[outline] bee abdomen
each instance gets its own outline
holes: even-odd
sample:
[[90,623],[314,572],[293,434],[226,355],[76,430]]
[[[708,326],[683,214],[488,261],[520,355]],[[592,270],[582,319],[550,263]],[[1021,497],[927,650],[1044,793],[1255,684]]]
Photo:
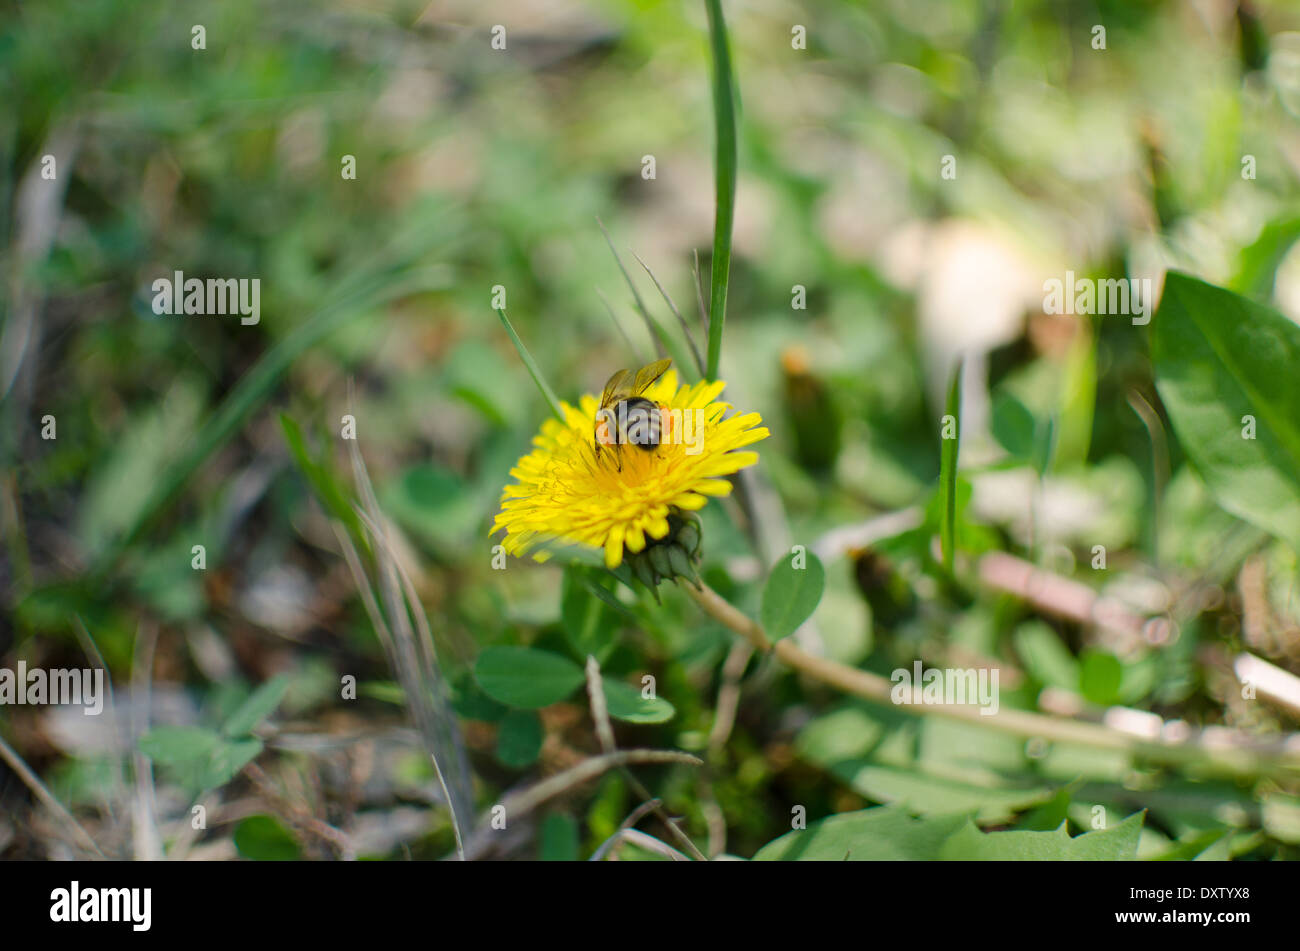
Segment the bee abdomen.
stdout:
[[661,419],[659,407],[651,401],[641,397],[635,397],[621,402],[618,408],[619,414],[619,423],[618,430],[622,442],[629,443],[647,451],[654,450],[661,442]]

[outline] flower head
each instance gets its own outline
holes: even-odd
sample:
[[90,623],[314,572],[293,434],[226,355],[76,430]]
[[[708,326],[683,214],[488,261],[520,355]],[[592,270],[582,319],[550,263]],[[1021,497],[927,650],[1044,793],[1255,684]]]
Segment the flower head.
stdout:
[[[676,372],[671,369],[641,395],[658,406],[662,418],[659,444],[650,450],[632,444],[596,446],[598,398],[585,394],[576,408],[561,401],[563,419],[549,418],[533,441],[534,448],[509,473],[518,481],[505,487],[492,532],[505,529],[504,550],[520,556],[551,540],[603,548],[605,564],[612,569],[622,564],[625,551],[636,555],[671,533],[670,519],[680,524],[680,514],[701,509],[710,496],[727,496],[733,487],[725,477],[757,462],[758,453],[740,450],[770,435],[756,412],[723,417],[732,407],[717,399],[726,384],[720,381],[678,386]],[[534,551],[534,557],[545,558],[545,551]]]

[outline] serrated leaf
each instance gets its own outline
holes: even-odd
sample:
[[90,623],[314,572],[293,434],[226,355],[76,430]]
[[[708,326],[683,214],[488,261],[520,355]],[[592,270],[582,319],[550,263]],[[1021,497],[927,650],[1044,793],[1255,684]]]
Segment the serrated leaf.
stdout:
[[[788,556],[775,563],[763,591],[760,616],[763,627],[770,639],[776,641],[790,635],[812,615],[821,599],[825,584],[824,568],[815,554],[807,551]],[[794,567],[797,559],[803,567]]]
[[644,724],[665,722],[675,716],[675,709],[669,701],[661,698],[645,699],[637,688],[621,682],[604,679],[603,683],[609,716],[623,721]]
[[807,829],[793,831],[763,846],[753,857],[755,861],[836,861],[937,860],[941,845],[967,821],[965,815],[914,819],[905,808],[885,806],[832,816],[809,824]]
[[1054,831],[1024,831],[1018,830],[983,833],[970,821],[940,848],[940,858],[947,860],[1005,861],[1012,860],[1092,860],[1111,861],[1132,860],[1136,857],[1144,813],[1137,813],[1110,829],[1090,832],[1071,838],[1064,822]]
[[570,695],[585,679],[582,669],[566,658],[548,651],[526,647],[508,646],[494,646],[483,650],[475,666],[475,676],[481,688],[493,699],[510,706],[523,709],[536,709],[561,701]]
[[[1168,273],[1160,306],[1153,319],[1152,342],[1157,388],[1184,450],[1224,509],[1300,547],[1300,372],[1300,327],[1272,309],[1178,272]],[[1249,438],[1249,425],[1248,416],[1254,419],[1254,438]]]

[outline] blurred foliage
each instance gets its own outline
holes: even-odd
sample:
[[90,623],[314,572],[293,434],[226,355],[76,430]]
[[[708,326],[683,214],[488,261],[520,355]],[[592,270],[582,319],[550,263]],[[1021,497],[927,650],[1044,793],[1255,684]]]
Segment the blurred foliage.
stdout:
[[[505,288],[511,323],[562,400],[598,390],[613,368],[637,365],[654,345],[595,220],[650,267],[703,343],[692,253],[708,300],[713,242],[713,102],[705,5],[681,0],[506,1],[162,3],[54,0],[0,6],[0,206],[4,328],[0,335],[0,666],[86,667],[83,623],[128,710],[153,693],[151,723],[117,735],[25,706],[0,710],[0,731],[113,854],[131,854],[123,774],[136,750],[153,762],[164,845],[222,858],[337,857],[304,816],[346,829],[363,857],[442,857],[456,846],[429,759],[415,754],[398,685],[339,546],[403,565],[425,609],[484,813],[508,791],[599,753],[581,665],[597,657],[620,746],[687,749],[707,762],[612,771],[545,804],[501,850],[512,857],[588,858],[651,791],[701,847],[722,826],[726,852],[746,857],[1089,857],[1294,859],[1300,855],[1300,785],[1294,772],[1242,775],[1003,733],[850,700],[761,656],[726,673],[734,636],[668,584],[658,599],[571,558],[497,568],[489,528],[509,471],[549,412],[494,312],[494,287]],[[805,6],[725,3],[738,96],[739,182],[721,369],[729,400],[768,424],[756,489],[702,510],[702,578],[744,612],[794,632],[810,613],[797,583],[768,569],[803,544],[825,576],[810,623],[791,635],[838,661],[886,676],[897,667],[999,664],[1003,709],[1034,709],[1054,690],[1096,718],[1110,705],[1268,736],[1296,730],[1296,711],[1242,696],[1230,664],[1243,650],[1300,673],[1300,602],[1296,595],[1296,325],[1300,312],[1300,11],[1288,2],[894,0]],[[1168,322],[1043,314],[1043,281],[1064,276],[1156,278],[1170,267],[1245,296],[1182,277],[1160,312],[1205,329],[1223,312],[1245,313],[1268,337],[1244,366],[1227,343]],[[1068,577],[1172,626],[1128,639],[1051,614],[978,582],[977,557],[1001,550]],[[173,273],[261,280],[261,319],[153,315],[151,282]],[[59,855],[18,777],[0,771],[0,855]],[[345,415],[352,423],[397,551],[372,550],[356,510]],[[188,836],[190,807],[227,784],[263,798],[262,810]],[[956,355],[964,354],[960,457],[941,460],[940,422]],[[819,548],[835,531],[903,510],[916,520],[860,546]],[[1222,432],[1261,398],[1274,408],[1245,449]],[[733,729],[711,743],[726,678],[743,678]],[[640,270],[631,276],[659,323],[680,343],[676,322]],[[276,785],[272,796],[241,769],[255,758]],[[493,25],[507,26],[507,49],[490,48]],[[656,818],[639,826],[678,847]],[[761,489],[780,504],[754,514]],[[796,806],[809,828],[789,833]]]

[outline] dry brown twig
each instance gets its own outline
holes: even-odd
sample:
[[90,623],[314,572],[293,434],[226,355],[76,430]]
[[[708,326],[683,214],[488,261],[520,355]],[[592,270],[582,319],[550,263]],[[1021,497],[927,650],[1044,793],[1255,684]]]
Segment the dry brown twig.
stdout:
[[[920,703],[920,687],[914,687],[916,702],[897,705],[905,712],[965,721],[1026,738],[1038,737],[1051,741],[1071,743],[1138,754],[1164,762],[1198,762],[1234,774],[1256,775],[1276,771],[1300,771],[1300,734],[1278,737],[1256,737],[1225,728],[1212,727],[1195,730],[1181,721],[1166,722],[1154,714],[1138,722],[1129,717],[1120,721],[1129,729],[1005,708],[988,717],[977,706],[941,703]],[[685,582],[682,586],[707,614],[748,640],[757,650],[770,651],[788,666],[844,692],[876,703],[892,705],[893,684],[883,677],[808,653],[787,638],[773,645],[759,625],[704,584],[697,587]]]

